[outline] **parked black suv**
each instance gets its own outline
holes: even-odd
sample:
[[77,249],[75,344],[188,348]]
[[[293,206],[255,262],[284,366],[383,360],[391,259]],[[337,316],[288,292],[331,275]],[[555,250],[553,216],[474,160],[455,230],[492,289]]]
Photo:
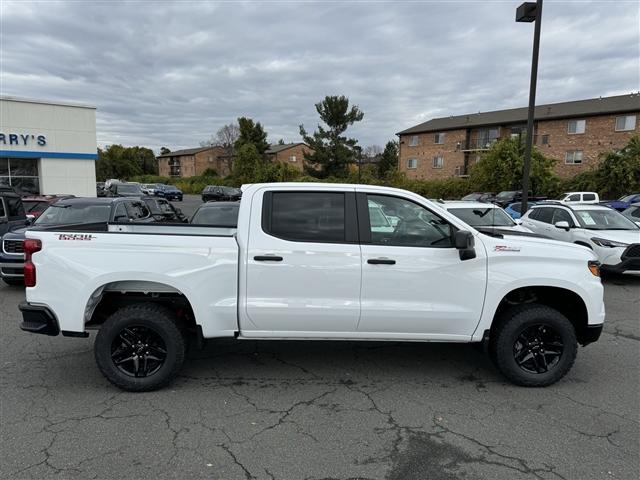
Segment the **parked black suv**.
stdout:
[[149,223],[157,221],[143,200],[136,198],[130,198],[119,197],[115,198],[67,198],[59,200],[50,206],[34,221],[33,225],[25,226],[25,218],[19,228],[6,232],[2,237],[0,253],[0,278],[9,285],[19,285],[23,283],[23,270],[24,254],[23,245],[26,230],[41,230],[56,226],[60,226],[88,224],[104,224],[105,232],[109,222],[124,223]]
[[209,185],[203,189],[202,194],[202,202],[217,201],[237,201],[241,199],[242,193],[241,189],[225,186],[217,186]]

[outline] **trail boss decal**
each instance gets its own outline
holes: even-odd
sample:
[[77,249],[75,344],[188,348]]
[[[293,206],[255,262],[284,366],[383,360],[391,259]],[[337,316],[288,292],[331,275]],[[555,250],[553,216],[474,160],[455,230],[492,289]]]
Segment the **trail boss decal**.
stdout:
[[58,234],[58,239],[61,240],[71,240],[90,241],[98,237],[95,236],[90,234]]
[[516,247],[503,245],[498,245],[494,247],[494,251],[497,252],[518,252],[520,251],[520,247]]

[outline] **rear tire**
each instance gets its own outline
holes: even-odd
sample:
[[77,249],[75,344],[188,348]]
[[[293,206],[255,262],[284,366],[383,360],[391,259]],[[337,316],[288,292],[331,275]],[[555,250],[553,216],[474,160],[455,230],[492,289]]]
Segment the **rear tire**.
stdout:
[[114,385],[124,390],[137,392],[156,390],[169,384],[178,373],[184,361],[186,349],[185,336],[176,323],[175,317],[171,311],[159,305],[151,304],[138,304],[119,309],[106,320],[98,332],[94,346],[95,359],[102,374]]
[[513,383],[521,386],[532,387],[544,387],[559,381],[572,367],[577,354],[577,339],[574,327],[566,317],[556,310],[546,306],[537,304],[515,306],[503,314],[491,340],[489,355],[503,375]]

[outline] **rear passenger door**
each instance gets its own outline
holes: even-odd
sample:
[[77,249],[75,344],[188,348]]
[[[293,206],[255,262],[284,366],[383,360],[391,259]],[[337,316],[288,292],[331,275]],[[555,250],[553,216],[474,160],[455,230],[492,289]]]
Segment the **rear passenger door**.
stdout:
[[240,283],[246,285],[240,301],[245,310],[241,314],[241,329],[244,336],[309,337],[339,337],[356,330],[360,312],[361,258],[357,235],[357,225],[354,190],[330,189],[326,191],[285,189],[273,191],[258,192],[253,196],[245,263],[246,269]]
[[551,223],[553,218],[553,207],[539,207],[533,209],[523,220],[522,225],[528,228],[538,234],[548,236],[553,238],[552,233],[552,227]]

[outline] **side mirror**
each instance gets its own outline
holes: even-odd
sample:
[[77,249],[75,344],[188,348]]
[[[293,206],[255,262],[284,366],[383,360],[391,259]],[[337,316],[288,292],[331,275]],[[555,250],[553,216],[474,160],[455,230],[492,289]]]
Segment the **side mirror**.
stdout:
[[468,231],[464,230],[460,230],[455,233],[454,240],[456,249],[458,249],[460,258],[462,261],[471,259],[476,258],[476,254],[474,246],[475,245],[475,241],[472,233]]
[[515,219],[514,222],[518,225],[522,225],[522,223],[523,223],[521,219]]
[[567,231],[569,231],[571,227],[570,228],[569,222],[565,221],[559,221],[554,224],[556,228],[563,229]]
[[25,226],[29,226],[33,224],[35,220],[35,217],[31,215],[27,215],[25,222]]

